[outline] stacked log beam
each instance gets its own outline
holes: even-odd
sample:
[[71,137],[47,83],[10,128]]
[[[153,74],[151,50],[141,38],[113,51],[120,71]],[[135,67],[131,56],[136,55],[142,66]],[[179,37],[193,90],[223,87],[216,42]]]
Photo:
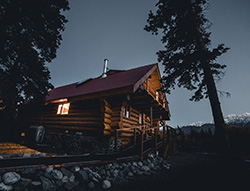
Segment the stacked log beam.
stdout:
[[100,117],[101,115],[100,102],[96,101],[81,101],[77,102],[70,103],[69,113],[66,115],[60,115],[56,114],[57,110],[59,104],[50,104],[43,107],[42,112],[40,109],[34,110],[29,110],[22,114],[23,116],[23,124],[27,127],[31,125],[41,125],[45,126],[48,132],[65,133],[66,130],[74,132],[82,132],[83,135],[91,135],[95,134],[96,135],[100,134],[102,130],[101,127]]

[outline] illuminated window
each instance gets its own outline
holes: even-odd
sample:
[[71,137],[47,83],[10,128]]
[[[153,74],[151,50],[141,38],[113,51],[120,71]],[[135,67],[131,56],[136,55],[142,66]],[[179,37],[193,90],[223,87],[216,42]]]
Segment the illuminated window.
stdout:
[[142,114],[140,112],[139,117],[139,124],[142,124]]
[[127,118],[130,118],[130,106],[126,105],[123,107],[123,116]]
[[63,115],[67,115],[69,111],[70,103],[66,103],[64,104],[60,104],[58,105],[57,114],[60,115],[58,114]]

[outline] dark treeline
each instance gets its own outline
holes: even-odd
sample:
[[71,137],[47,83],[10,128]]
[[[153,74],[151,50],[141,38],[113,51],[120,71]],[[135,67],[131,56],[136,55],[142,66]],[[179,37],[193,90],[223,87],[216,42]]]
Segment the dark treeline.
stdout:
[[[179,129],[177,140],[180,149],[186,150],[197,151],[212,152],[216,152],[217,148],[217,146],[215,142],[215,137],[211,130],[205,131],[202,130],[199,132],[192,130],[190,134],[185,135],[183,131]],[[249,155],[250,153],[249,144],[250,146],[250,127],[238,126],[227,126],[226,130],[227,130],[229,137],[229,141],[232,153],[235,154],[245,154]]]

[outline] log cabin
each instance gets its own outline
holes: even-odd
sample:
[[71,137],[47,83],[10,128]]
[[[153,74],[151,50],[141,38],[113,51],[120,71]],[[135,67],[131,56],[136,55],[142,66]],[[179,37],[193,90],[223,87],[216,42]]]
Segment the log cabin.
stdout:
[[[83,136],[99,137],[108,137],[114,140],[114,130],[133,127],[148,126],[158,126],[168,120],[170,120],[170,115],[167,98],[160,88],[162,88],[160,72],[157,64],[152,64],[127,70],[111,70],[107,71],[107,60],[105,60],[104,71],[101,77],[93,78],[52,89],[47,96],[45,105],[37,107],[28,104],[20,110],[20,115],[23,125],[27,127],[33,125],[43,125],[48,133],[69,134],[79,134]],[[125,140],[130,138],[132,134],[124,133],[119,137]]]

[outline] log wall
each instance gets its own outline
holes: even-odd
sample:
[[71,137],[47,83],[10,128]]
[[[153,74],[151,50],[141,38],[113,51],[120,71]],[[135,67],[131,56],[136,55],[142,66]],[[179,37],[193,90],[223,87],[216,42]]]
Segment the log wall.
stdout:
[[59,104],[49,104],[43,107],[36,112],[32,111],[33,112],[26,111],[22,114],[23,124],[27,126],[32,125],[42,125],[47,128],[47,131],[50,132],[65,133],[67,129],[69,133],[81,132],[85,135],[92,135],[96,136],[102,134],[102,121],[101,104],[99,100],[93,101],[81,101],[70,103],[69,113],[66,115],[60,115],[56,114],[57,110]]
[[[116,129],[120,129],[139,126],[139,110],[128,104],[130,107],[130,118],[123,116],[123,108],[128,103],[121,100],[123,99],[113,99],[108,100],[104,99],[100,100],[96,100],[79,101],[70,103],[69,113],[66,115],[60,115],[56,114],[59,103],[57,104],[49,104],[42,107],[28,107],[20,112],[22,121],[26,128],[32,125],[42,125],[47,128],[48,132],[63,133],[67,131],[70,133],[82,132],[83,135],[99,136],[100,135],[109,135],[113,136]],[[126,133],[128,132],[119,134],[119,138],[125,140],[129,140],[133,135],[133,133]],[[150,126],[150,117],[143,114],[142,124]],[[153,119],[153,126],[157,126],[157,122],[161,119]]]
[[111,121],[112,111],[112,107],[105,99],[101,101],[101,121],[103,129],[103,134],[106,135],[111,135],[111,125],[112,119]]

